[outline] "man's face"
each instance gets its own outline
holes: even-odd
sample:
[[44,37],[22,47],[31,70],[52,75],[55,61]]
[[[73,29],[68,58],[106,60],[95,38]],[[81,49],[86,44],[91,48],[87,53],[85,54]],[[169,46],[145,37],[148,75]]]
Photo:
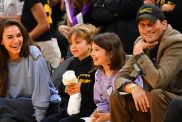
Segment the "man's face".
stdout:
[[144,18],[143,18],[139,21],[138,26],[139,32],[141,36],[146,42],[151,43],[156,42],[154,41],[159,41],[164,31],[167,27],[167,21],[165,20],[161,22],[160,20],[155,20],[157,21],[153,22],[151,20]]

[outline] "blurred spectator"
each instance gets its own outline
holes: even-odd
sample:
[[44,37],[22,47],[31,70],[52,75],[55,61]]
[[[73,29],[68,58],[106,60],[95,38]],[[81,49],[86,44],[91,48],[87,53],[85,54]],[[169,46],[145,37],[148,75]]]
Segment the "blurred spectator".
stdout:
[[127,54],[132,54],[134,42],[135,40],[139,35],[136,24],[135,20],[137,11],[142,4],[142,0],[96,0],[94,4],[94,6],[92,14],[94,19],[101,28],[101,31],[104,32],[113,32],[117,34],[119,36],[123,43],[124,49]]
[[79,23],[79,24],[84,23],[89,23],[95,25],[92,15],[92,11],[94,2],[94,0],[64,0],[62,3],[62,4],[61,8],[66,11],[66,18],[67,22],[66,22],[68,26],[73,26]]
[[57,38],[58,45],[60,50],[61,50],[61,54],[62,60],[67,58],[66,57],[66,56],[68,48],[68,41],[63,37],[65,36],[62,36],[58,30],[58,27],[59,25],[64,23],[64,18],[65,12],[61,10],[60,5],[61,7],[61,0],[49,0],[49,3],[52,9],[52,22],[53,20],[52,24],[53,30],[52,28],[53,32],[53,37]]
[[61,54],[57,43],[57,39],[52,37],[54,36],[51,34],[53,33],[52,26],[52,17],[51,19],[52,10],[47,1],[48,0],[21,0],[24,1],[24,2],[22,14],[21,21],[24,25],[28,31],[31,37],[36,44],[40,46],[41,50],[41,51],[45,57],[46,60],[51,64],[53,68],[56,68],[60,63],[61,58]]
[[0,0],[0,18],[13,18],[19,20],[20,20],[21,15],[23,6],[23,2],[21,2],[18,0]]
[[181,24],[182,20],[181,16],[182,6],[181,8],[182,4],[182,1],[180,0],[144,0],[144,4],[155,4],[159,6],[161,8],[165,15],[166,20],[168,21],[173,28],[181,32],[182,34],[182,22]]

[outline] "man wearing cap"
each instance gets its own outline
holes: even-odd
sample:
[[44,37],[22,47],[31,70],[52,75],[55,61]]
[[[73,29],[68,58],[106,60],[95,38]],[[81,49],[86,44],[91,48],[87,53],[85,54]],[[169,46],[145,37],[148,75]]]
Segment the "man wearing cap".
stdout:
[[[144,5],[138,10],[136,20],[140,35],[135,42],[133,51],[133,55],[128,61],[125,65],[120,71],[116,79],[115,83],[116,91],[111,94],[110,98],[111,122],[130,122],[132,119],[136,122],[162,122],[165,111],[168,104],[172,101],[178,99],[182,99],[182,41],[182,34],[170,26],[165,19],[163,12],[157,6],[153,5]],[[141,76],[143,81],[139,82],[132,82],[139,76]],[[121,91],[127,93],[121,95]]]

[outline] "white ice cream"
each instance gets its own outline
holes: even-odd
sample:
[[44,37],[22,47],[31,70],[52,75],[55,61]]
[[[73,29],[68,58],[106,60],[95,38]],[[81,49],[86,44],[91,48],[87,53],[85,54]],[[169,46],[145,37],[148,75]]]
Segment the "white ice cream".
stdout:
[[78,81],[77,77],[76,76],[74,71],[70,70],[66,71],[63,75],[63,84],[66,85],[70,84],[71,83],[77,83]]

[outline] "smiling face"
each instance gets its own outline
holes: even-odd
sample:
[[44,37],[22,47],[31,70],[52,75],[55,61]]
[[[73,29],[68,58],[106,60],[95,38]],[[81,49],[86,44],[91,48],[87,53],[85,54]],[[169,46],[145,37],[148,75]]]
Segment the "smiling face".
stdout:
[[110,60],[108,54],[107,56],[106,50],[100,47],[94,43],[92,43],[92,49],[91,56],[93,60],[94,64],[94,65],[99,66],[99,65],[104,67],[109,65],[110,64]]
[[23,44],[23,37],[21,32],[19,28],[17,27],[19,26],[13,25],[11,26],[9,26],[4,29],[3,36],[2,35],[1,45],[5,45],[4,46],[7,51],[9,55],[11,60],[13,60],[13,61],[18,59],[19,57],[20,52]]
[[70,48],[71,52],[75,58],[76,57],[80,59],[78,60],[81,60],[85,58],[90,55],[90,52],[91,44],[87,44],[89,43],[82,37],[78,36],[75,34],[73,34],[70,39]]
[[151,43],[156,42],[154,41],[159,41],[159,40],[161,37],[163,33],[163,32],[167,27],[167,21],[165,20],[161,22],[160,20],[155,20],[157,21],[153,22],[148,19],[143,18],[143,19],[140,20],[138,24],[139,31],[141,36],[146,42]]

